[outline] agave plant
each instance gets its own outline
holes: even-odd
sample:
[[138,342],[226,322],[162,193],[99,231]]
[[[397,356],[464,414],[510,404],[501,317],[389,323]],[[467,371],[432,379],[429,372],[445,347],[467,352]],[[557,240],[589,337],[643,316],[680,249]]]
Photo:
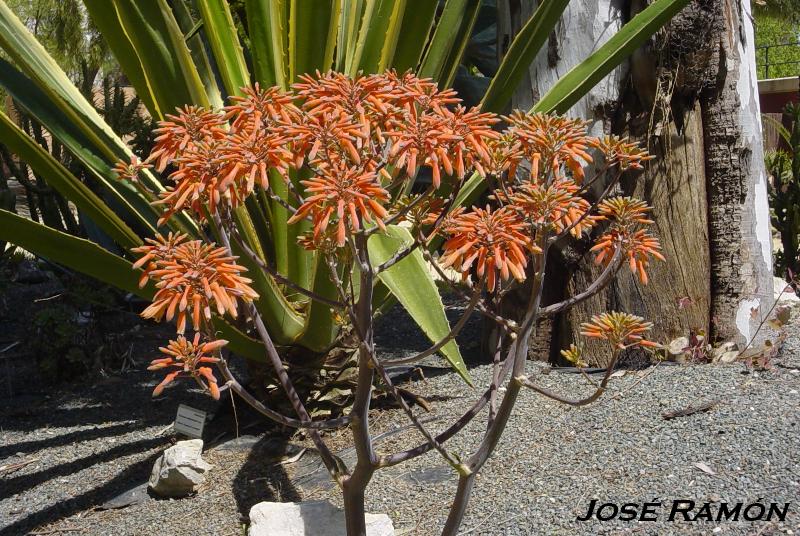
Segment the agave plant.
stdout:
[[[446,88],[452,82],[481,5],[477,0],[244,0],[244,17],[235,16],[227,0],[85,0],[83,4],[154,120],[168,121],[177,108],[193,106],[195,110],[221,108],[227,100],[243,97],[243,89],[256,85],[288,89],[306,73],[333,70],[350,75],[410,69]],[[160,232],[199,237],[205,232],[197,217],[182,210],[163,222],[154,203],[165,188],[154,170],[137,168],[139,184],[118,180],[115,165],[121,161],[137,165],[132,153],[9,8],[0,0],[0,47],[11,61],[0,59],[0,85],[84,166],[103,194],[98,195],[33,141],[0,111],[0,137],[7,146],[119,245],[123,253],[119,256],[93,244],[0,209],[0,239],[150,300],[156,292],[152,286],[139,287],[131,269],[132,251]],[[275,199],[289,199],[287,188],[309,188],[304,171],[292,169],[288,186],[274,167],[265,171],[265,183],[232,213],[240,235],[258,259],[242,256],[241,262],[254,274],[255,305],[277,344],[317,356],[335,346],[341,331],[335,314],[323,301],[336,296],[336,290],[321,268],[322,258],[297,242],[309,229],[309,222],[291,220],[289,209]],[[685,0],[656,0],[582,63],[564,76],[536,105],[534,111],[563,113],[689,2]],[[441,300],[420,252],[415,252],[382,273],[373,294],[377,306],[398,300],[431,340],[441,340],[450,331]],[[511,44],[480,105],[480,111],[502,111],[570,1],[552,0],[542,3]],[[216,325],[232,351],[255,361],[265,361],[263,346],[240,326],[217,319]],[[376,256],[389,258],[411,238],[403,227],[393,225],[370,240]],[[485,187],[478,174],[466,181],[456,201],[467,204]],[[458,347],[452,340],[440,352],[468,380]],[[272,277],[256,269],[256,261],[274,266]],[[303,288],[324,300],[311,301],[296,288]]]

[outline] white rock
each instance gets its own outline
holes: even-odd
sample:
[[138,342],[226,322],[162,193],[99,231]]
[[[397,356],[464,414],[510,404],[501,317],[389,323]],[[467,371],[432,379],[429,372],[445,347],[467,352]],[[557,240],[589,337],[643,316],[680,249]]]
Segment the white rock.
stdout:
[[163,497],[184,497],[194,492],[205,480],[205,473],[213,467],[201,457],[204,442],[200,439],[193,439],[179,442],[166,450],[155,462],[149,482],[150,489],[156,494]]
[[740,353],[735,342],[726,342],[712,350],[712,361],[720,363],[732,363],[738,358]]
[[[261,502],[252,507],[249,515],[251,524],[247,536],[344,536],[346,532],[345,513],[327,501],[305,501],[307,502],[289,503]],[[385,514],[372,514],[366,513],[367,536],[394,536],[394,529],[391,519]]]
[[683,336],[675,339],[670,342],[668,346],[668,350],[671,355],[676,356],[684,354],[686,349],[690,343],[687,337]]

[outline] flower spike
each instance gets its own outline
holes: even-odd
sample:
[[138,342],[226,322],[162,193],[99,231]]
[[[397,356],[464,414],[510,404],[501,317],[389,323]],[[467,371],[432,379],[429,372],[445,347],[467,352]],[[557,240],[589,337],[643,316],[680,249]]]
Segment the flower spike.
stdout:
[[449,237],[445,244],[441,259],[442,266],[446,268],[451,266],[461,273],[463,278],[467,278],[473,265],[479,278],[486,278],[487,288],[490,292],[495,289],[498,272],[501,280],[506,281],[512,276],[519,281],[524,281],[527,262],[527,252],[540,252],[526,233],[527,227],[516,212],[508,207],[492,211],[488,206],[486,209],[475,208],[470,212],[458,212],[448,218],[442,230]]
[[201,343],[201,334],[197,332],[191,342],[181,335],[175,340],[169,341],[168,345],[159,349],[166,357],[154,359],[147,370],[153,371],[168,368],[178,369],[168,373],[153,391],[153,396],[159,396],[167,385],[183,375],[195,378],[198,383],[205,388],[214,399],[219,400],[220,394],[216,378],[209,367],[200,365],[218,363],[220,359],[211,355],[227,344],[226,340],[217,340]]

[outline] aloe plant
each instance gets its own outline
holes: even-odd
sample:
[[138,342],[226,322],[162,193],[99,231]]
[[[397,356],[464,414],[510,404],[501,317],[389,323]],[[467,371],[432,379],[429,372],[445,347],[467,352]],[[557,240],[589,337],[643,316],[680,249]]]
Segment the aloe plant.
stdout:
[[[243,20],[235,16],[226,0],[120,0],[84,0],[84,6],[153,119],[162,120],[180,106],[221,107],[229,96],[241,95],[242,87],[255,84],[288,88],[305,73],[334,69],[350,74],[412,69],[446,87],[452,82],[482,2],[475,0],[357,0],[245,0]],[[159,230],[153,194],[165,189],[156,175],[146,170],[142,174],[143,189],[118,180],[113,168],[118,160],[130,161],[133,154],[3,0],[0,0],[0,48],[11,61],[0,60],[0,85],[81,163],[103,191],[102,198],[86,188],[81,181],[36,146],[0,111],[3,142],[52,186],[85,213],[125,251],[120,255],[0,209],[0,239],[150,299],[153,288],[138,289],[130,269],[130,251]],[[335,346],[339,332],[334,314],[323,304],[313,302],[281,282],[282,278],[321,296],[335,295],[328,278],[321,275],[319,256],[298,246],[297,237],[308,229],[302,221],[291,226],[286,208],[261,192],[235,211],[234,218],[247,247],[275,266],[281,277],[260,276],[253,284],[260,297],[255,304],[276,343],[320,354]],[[565,75],[537,104],[536,111],[563,112],[687,4],[689,0],[656,0],[586,61]],[[412,256],[383,273],[374,294],[376,302],[397,299],[432,340],[440,340],[451,331],[431,275],[420,260]],[[568,0],[544,1],[512,43],[480,107],[485,111],[501,111],[567,6]],[[218,321],[231,350],[256,361],[265,360],[262,344],[235,326]],[[179,214],[160,229],[201,236],[201,225],[188,214]],[[376,236],[370,246],[386,258],[404,242],[396,233]],[[452,341],[440,349],[445,358],[468,380],[458,346]],[[459,201],[467,203],[485,186],[476,174],[459,193]],[[276,173],[271,174],[270,187],[279,198],[286,186]],[[299,186],[301,177],[294,171],[293,182]],[[246,32],[246,44],[238,37]]]

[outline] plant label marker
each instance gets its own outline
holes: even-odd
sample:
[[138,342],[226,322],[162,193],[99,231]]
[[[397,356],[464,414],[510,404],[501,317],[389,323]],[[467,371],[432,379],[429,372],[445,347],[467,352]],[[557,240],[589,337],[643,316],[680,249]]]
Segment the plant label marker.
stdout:
[[206,412],[199,410],[183,404],[179,404],[174,426],[174,431],[194,439],[201,439],[206,417]]

